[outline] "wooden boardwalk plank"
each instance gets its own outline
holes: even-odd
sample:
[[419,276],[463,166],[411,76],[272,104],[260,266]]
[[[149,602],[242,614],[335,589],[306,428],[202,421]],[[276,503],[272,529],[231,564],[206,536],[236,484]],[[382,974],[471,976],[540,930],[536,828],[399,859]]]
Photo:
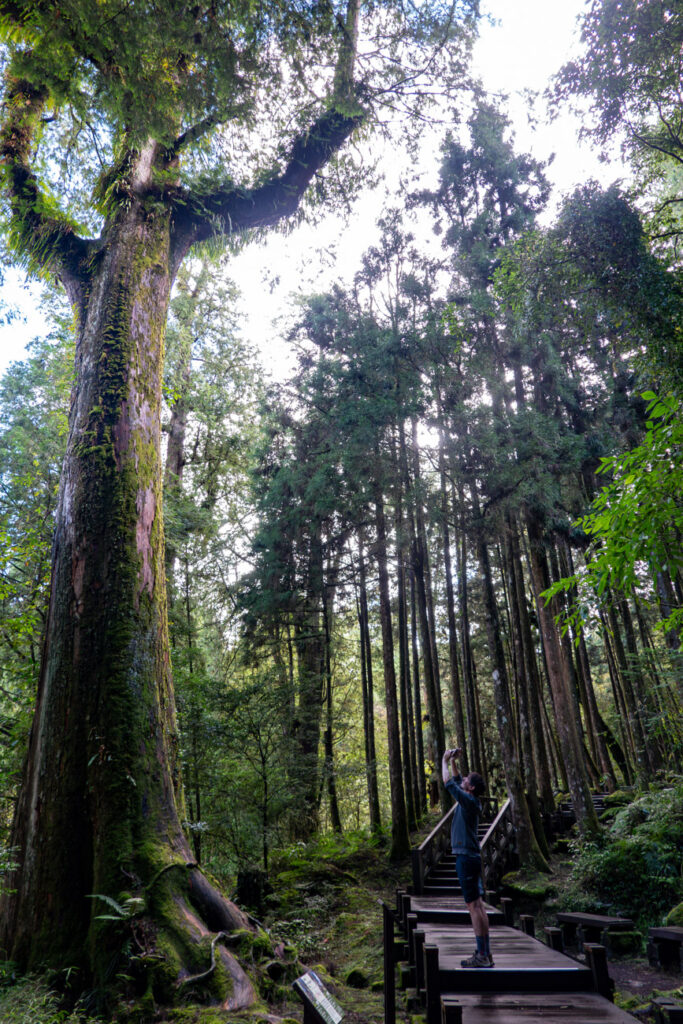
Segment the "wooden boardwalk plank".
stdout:
[[[490,943],[496,968],[513,968],[521,972],[542,968],[551,968],[590,973],[587,967],[519,930],[502,925],[492,925],[490,929]],[[471,928],[450,927],[439,923],[424,922],[420,927],[425,934],[425,942],[439,946],[440,963],[441,969],[450,969],[456,966],[461,971],[460,960],[470,955],[474,948],[474,938]]]
[[452,927],[425,922],[420,924],[420,931],[424,933],[424,945],[438,949],[438,984],[441,992],[522,991],[542,992],[565,991],[591,991],[593,987],[593,976],[590,968],[572,959],[518,930],[504,926],[493,926],[490,930],[491,948],[495,966],[490,969],[463,968],[460,961],[472,955],[475,940],[470,928]]
[[[443,897],[409,896],[409,912],[415,914],[419,922],[470,925],[469,913],[462,897]],[[486,903],[484,905],[490,925],[504,925],[504,914],[496,908]]]
[[585,992],[563,993],[520,993],[512,992],[467,994],[462,992],[452,994],[452,998],[462,1007],[462,1024],[517,1024],[517,1022],[540,1021],[550,1024],[634,1024],[635,1018],[599,995]]

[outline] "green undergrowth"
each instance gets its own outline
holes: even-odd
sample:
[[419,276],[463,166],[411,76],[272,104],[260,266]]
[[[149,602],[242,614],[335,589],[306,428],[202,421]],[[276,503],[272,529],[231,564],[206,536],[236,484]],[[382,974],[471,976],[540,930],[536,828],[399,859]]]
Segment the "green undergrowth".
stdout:
[[40,977],[29,976],[8,987],[0,987],[0,1024],[102,1024],[102,1020],[81,1015],[77,1010],[69,1012],[61,1008],[59,998]]
[[359,831],[342,836],[327,835],[308,845],[299,844],[281,852],[273,866],[271,876],[274,892],[268,897],[265,923],[274,939],[289,943],[297,948],[302,967],[312,967],[320,974],[342,1006],[369,1021],[379,1021],[383,1019],[382,950],[382,917],[379,899],[393,902],[396,887],[406,883],[407,864],[391,865],[388,859],[389,844],[386,835],[371,836]]
[[[379,1024],[383,1021],[382,948],[382,914],[378,900],[394,901],[395,888],[408,880],[409,864],[390,865],[388,836],[357,832],[341,836],[327,835],[307,844],[296,844],[281,852],[272,861],[269,879],[272,890],[260,909],[244,907],[258,917],[261,930],[231,948],[257,988],[259,999],[255,1006],[238,1014],[193,1004],[171,1008],[156,1007],[142,999],[123,1003],[107,1015],[106,1024],[228,1024],[266,1024],[274,1019],[291,1024],[302,1019],[302,1007],[292,988],[292,980],[312,967],[344,1008],[349,1019],[366,1024]],[[27,978],[17,981],[10,975],[0,981],[0,1024],[105,1024],[103,1019],[65,1009],[43,979]]]
[[572,867],[557,899],[557,908],[633,917],[638,928],[645,932],[648,926],[661,923],[666,915],[683,900],[683,785],[680,781],[673,785],[638,795],[626,805],[613,804],[603,815],[603,833],[592,843],[581,843],[578,839],[571,842],[568,849]]

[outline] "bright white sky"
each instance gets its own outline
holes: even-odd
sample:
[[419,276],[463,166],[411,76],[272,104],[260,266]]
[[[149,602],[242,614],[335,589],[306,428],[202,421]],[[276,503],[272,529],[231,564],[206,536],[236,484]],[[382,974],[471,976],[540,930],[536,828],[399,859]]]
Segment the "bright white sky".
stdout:
[[[515,127],[517,149],[544,160],[555,152],[555,159],[548,172],[557,189],[556,198],[592,176],[608,183],[623,174],[623,167],[602,165],[587,146],[579,146],[576,136],[577,124],[568,114],[551,125],[530,122],[529,105],[522,92],[527,89],[542,91],[555,71],[579,48],[575,25],[585,0],[483,0],[483,11],[495,20],[494,24],[482,23],[474,57],[474,69],[490,92],[508,94],[507,108]],[[266,368],[278,377],[285,373],[293,355],[279,338],[272,321],[283,312],[292,293],[326,289],[335,278],[348,278],[354,273],[360,253],[372,242],[374,221],[380,210],[377,196],[360,200],[348,228],[337,221],[327,221],[312,227],[305,226],[288,235],[272,234],[264,244],[250,246],[232,262],[230,272],[243,293],[244,335],[260,347]],[[26,286],[20,274],[10,274],[5,285],[8,300],[19,304],[26,318],[0,330],[0,373],[11,360],[22,358],[25,343],[46,329],[40,313],[39,288]],[[334,261],[321,259],[318,249],[329,244],[334,248]]]

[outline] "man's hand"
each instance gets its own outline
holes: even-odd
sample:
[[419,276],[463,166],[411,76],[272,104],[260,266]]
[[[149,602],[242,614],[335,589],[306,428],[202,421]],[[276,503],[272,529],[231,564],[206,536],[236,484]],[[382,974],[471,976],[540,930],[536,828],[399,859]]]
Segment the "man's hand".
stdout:
[[461,753],[459,748],[445,749],[442,759],[442,778],[444,785],[450,780],[450,770],[449,766],[451,761]]

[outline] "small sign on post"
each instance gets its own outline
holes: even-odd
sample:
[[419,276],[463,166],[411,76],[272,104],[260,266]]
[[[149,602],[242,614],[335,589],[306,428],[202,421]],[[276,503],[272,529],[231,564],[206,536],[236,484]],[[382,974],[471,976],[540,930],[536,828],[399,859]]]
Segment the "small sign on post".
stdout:
[[293,981],[293,987],[301,999],[304,1007],[304,1024],[340,1024],[344,1016],[344,1012],[341,1006],[325,987],[317,975],[312,970]]

